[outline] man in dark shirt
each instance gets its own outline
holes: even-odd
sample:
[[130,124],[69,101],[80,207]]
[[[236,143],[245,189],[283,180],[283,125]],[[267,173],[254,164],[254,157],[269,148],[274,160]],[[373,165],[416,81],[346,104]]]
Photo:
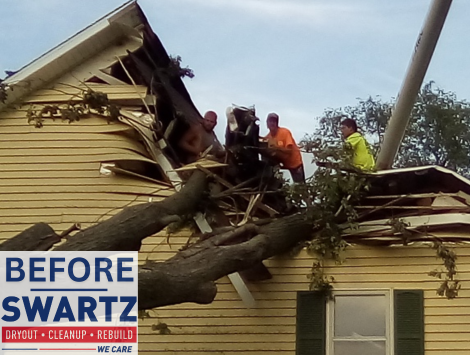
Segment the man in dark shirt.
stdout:
[[213,111],[207,111],[205,114],[203,119],[196,124],[191,126],[181,139],[178,146],[185,152],[187,153],[186,162],[191,163],[199,159],[203,153],[208,153],[214,155],[219,158],[224,156],[224,150],[217,138],[215,134],[214,129],[217,124],[217,114]]

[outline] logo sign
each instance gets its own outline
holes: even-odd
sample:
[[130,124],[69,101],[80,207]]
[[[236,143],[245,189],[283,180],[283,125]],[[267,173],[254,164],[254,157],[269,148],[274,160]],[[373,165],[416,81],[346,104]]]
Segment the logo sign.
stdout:
[[70,350],[74,354],[115,353],[137,353],[137,309],[138,293],[137,252],[68,252],[50,251],[48,252],[0,252],[0,296],[1,354],[62,354]]

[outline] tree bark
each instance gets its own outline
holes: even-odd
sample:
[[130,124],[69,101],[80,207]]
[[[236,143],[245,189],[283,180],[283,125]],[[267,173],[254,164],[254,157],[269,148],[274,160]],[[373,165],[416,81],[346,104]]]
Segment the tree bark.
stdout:
[[[249,269],[264,260],[287,251],[301,241],[309,239],[312,234],[313,222],[300,213],[265,223],[248,224],[238,228],[223,228],[218,232],[202,236],[201,241],[180,252],[165,262],[150,262],[139,268],[139,309],[147,309],[186,302],[205,304],[213,302],[217,292],[215,281],[228,274]],[[139,250],[143,239],[160,231],[170,223],[178,220],[183,216],[192,215],[197,211],[206,194],[207,182],[206,174],[196,171],[181,191],[162,201],[142,204],[126,208],[109,219],[77,233],[55,250],[82,251],[106,251]],[[2,244],[0,250],[47,250],[64,236],[56,234],[48,224],[39,223]]]
[[206,175],[196,170],[181,191],[161,201],[141,204],[125,208],[119,213],[111,218],[82,231],[72,236],[63,244],[54,250],[109,251],[138,251],[144,238],[159,232],[169,224],[178,221],[184,216],[193,215],[198,209],[206,193],[207,185]]
[[[211,303],[214,299],[217,291],[215,281],[226,275],[247,269],[270,257],[286,252],[300,242],[311,238],[313,225],[311,220],[306,219],[304,215],[298,214],[291,216],[285,217],[261,227],[251,224],[239,228],[234,231],[213,236],[182,251],[166,261],[158,263],[149,263],[139,270],[139,309],[146,309],[187,302],[203,304]],[[229,244],[234,240],[246,239],[236,244]]]
[[59,242],[61,238],[47,223],[39,223],[30,227],[9,240],[7,240],[0,245],[0,251],[45,251],[50,249],[54,244]]

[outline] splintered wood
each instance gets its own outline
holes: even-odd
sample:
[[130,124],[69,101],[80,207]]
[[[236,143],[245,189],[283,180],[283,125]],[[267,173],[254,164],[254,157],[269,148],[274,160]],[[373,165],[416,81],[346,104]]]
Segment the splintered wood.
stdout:
[[[470,233],[468,229],[470,222],[470,181],[449,170],[439,167],[421,167],[417,168],[402,169],[395,172],[391,171],[381,174],[377,172],[372,183],[379,193],[367,196],[359,203],[354,206],[358,214],[358,223],[354,228],[345,224],[344,237],[348,242],[375,245],[387,245],[400,244],[419,241],[430,242],[438,240],[445,240],[449,242],[470,242]],[[400,226],[406,231],[407,235],[405,239],[402,233],[398,230]]]

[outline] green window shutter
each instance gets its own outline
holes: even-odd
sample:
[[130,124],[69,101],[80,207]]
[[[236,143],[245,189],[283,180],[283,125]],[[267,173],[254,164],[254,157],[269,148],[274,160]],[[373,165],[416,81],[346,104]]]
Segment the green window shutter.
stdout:
[[394,290],[394,322],[395,344],[395,355],[424,355],[424,298],[422,290]]
[[296,355],[325,355],[326,323],[326,297],[324,292],[312,291],[302,291],[297,293],[296,338]]

